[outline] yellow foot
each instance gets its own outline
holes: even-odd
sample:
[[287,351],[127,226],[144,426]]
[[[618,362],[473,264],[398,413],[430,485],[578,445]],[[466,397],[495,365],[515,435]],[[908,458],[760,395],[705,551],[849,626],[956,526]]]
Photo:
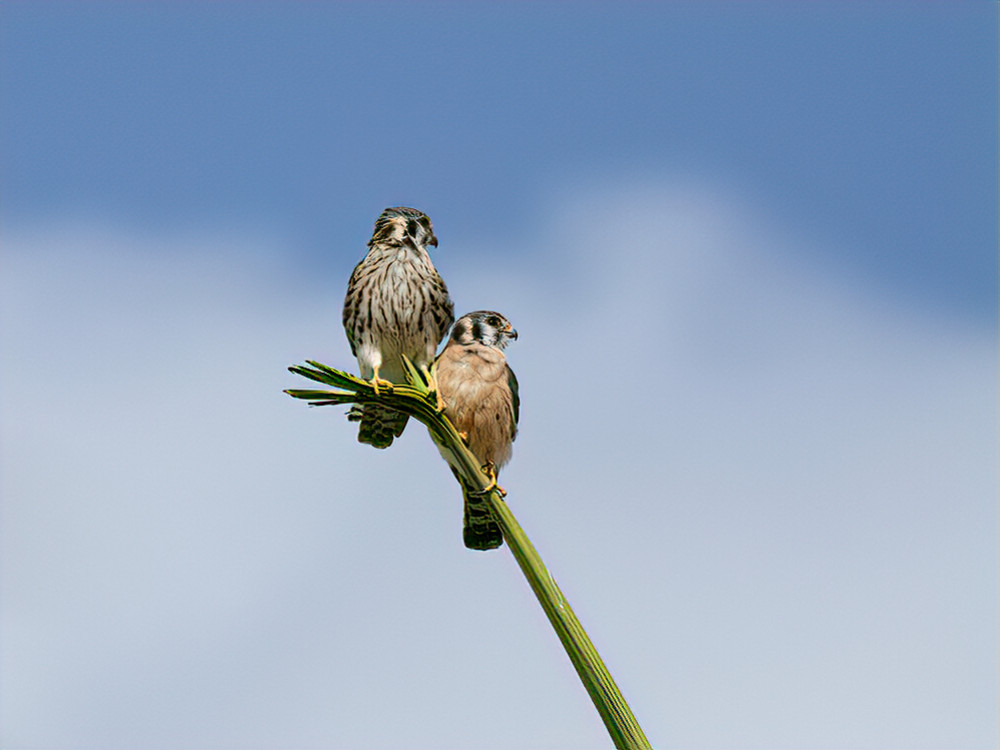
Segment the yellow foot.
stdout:
[[497,481],[497,473],[496,468],[492,461],[489,461],[480,468],[489,478],[489,483],[487,487],[480,491],[469,492],[469,494],[475,496],[485,496],[495,489],[502,497],[506,497],[507,493],[504,488],[499,485]]
[[379,388],[381,386],[391,393],[394,385],[392,382],[384,379],[379,376],[378,367],[374,368],[374,374],[370,382],[375,392],[376,396],[380,395]]
[[425,377],[429,392],[434,394],[436,401],[436,410],[439,414],[445,411],[446,405],[439,391],[435,373],[433,367],[430,368],[426,365],[421,365],[421,370]]
[[381,387],[391,394],[394,385],[392,382],[381,378],[375,377],[370,381],[376,395],[380,395],[379,387]]

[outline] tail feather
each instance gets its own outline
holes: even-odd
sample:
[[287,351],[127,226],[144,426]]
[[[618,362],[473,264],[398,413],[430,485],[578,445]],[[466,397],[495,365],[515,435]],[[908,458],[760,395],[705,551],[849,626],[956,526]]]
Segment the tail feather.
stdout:
[[503,535],[500,527],[494,519],[485,498],[473,496],[464,491],[464,520],[463,537],[464,543],[467,548],[478,550],[488,550],[500,547],[503,543]]
[[408,415],[381,406],[377,404],[354,405],[348,413],[348,421],[359,422],[358,441],[380,449],[388,448],[395,438],[401,435],[408,420]]

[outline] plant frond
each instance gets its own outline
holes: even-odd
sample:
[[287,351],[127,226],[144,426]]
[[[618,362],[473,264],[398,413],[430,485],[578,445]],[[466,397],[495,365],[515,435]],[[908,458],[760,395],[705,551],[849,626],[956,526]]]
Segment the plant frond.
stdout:
[[[561,591],[500,493],[494,489],[484,494],[491,512],[503,531],[503,537],[566,651],[618,750],[651,750],[651,746],[614,680]],[[449,420],[437,407],[437,399],[425,372],[403,356],[403,363],[408,382],[381,389],[377,395],[370,382],[318,362],[307,360],[307,366],[291,366],[288,370],[305,378],[332,386],[339,390],[311,390],[289,389],[284,392],[295,398],[305,400],[313,406],[375,402],[410,415],[427,427],[435,443],[450,456],[449,464],[457,471],[460,484],[467,490],[484,492],[490,484],[488,478]]]

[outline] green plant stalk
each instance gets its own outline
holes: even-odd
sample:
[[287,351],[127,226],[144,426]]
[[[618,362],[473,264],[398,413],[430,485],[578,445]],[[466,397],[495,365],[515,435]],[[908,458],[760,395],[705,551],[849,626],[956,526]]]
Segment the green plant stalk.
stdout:
[[[493,488],[485,497],[510,549],[561,642],[604,723],[616,747],[622,750],[643,750],[651,747],[624,697],[572,609],[500,493]],[[292,366],[290,371],[312,380],[332,386],[338,390],[285,390],[291,397],[308,400],[312,406],[377,402],[410,415],[422,422],[428,429],[434,442],[450,456],[449,460],[469,487],[485,491],[489,485],[488,478],[451,423],[437,408],[437,397],[425,372],[405,361],[409,383],[381,389],[377,395],[369,382],[313,361],[307,361],[307,366]]]
[[595,647],[553,578],[549,573],[534,547],[505,502],[491,494],[490,504],[495,516],[503,531],[505,540],[560,640],[617,748],[622,749],[651,748],[638,722]]

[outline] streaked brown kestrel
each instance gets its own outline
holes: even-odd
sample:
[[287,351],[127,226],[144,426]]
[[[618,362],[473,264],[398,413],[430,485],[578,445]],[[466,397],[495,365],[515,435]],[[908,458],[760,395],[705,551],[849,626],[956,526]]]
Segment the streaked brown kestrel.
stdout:
[[[437,348],[454,321],[453,304],[446,287],[431,261],[427,247],[438,245],[430,220],[424,213],[411,207],[386,208],[376,222],[367,255],[355,268],[350,279],[343,311],[343,322],[352,352],[357,357],[362,377],[371,380],[376,389],[405,381],[401,355],[407,356],[416,366],[427,370],[433,362]],[[376,404],[352,406],[348,418],[359,423],[358,441],[385,449],[402,433],[408,419],[407,415]]]

